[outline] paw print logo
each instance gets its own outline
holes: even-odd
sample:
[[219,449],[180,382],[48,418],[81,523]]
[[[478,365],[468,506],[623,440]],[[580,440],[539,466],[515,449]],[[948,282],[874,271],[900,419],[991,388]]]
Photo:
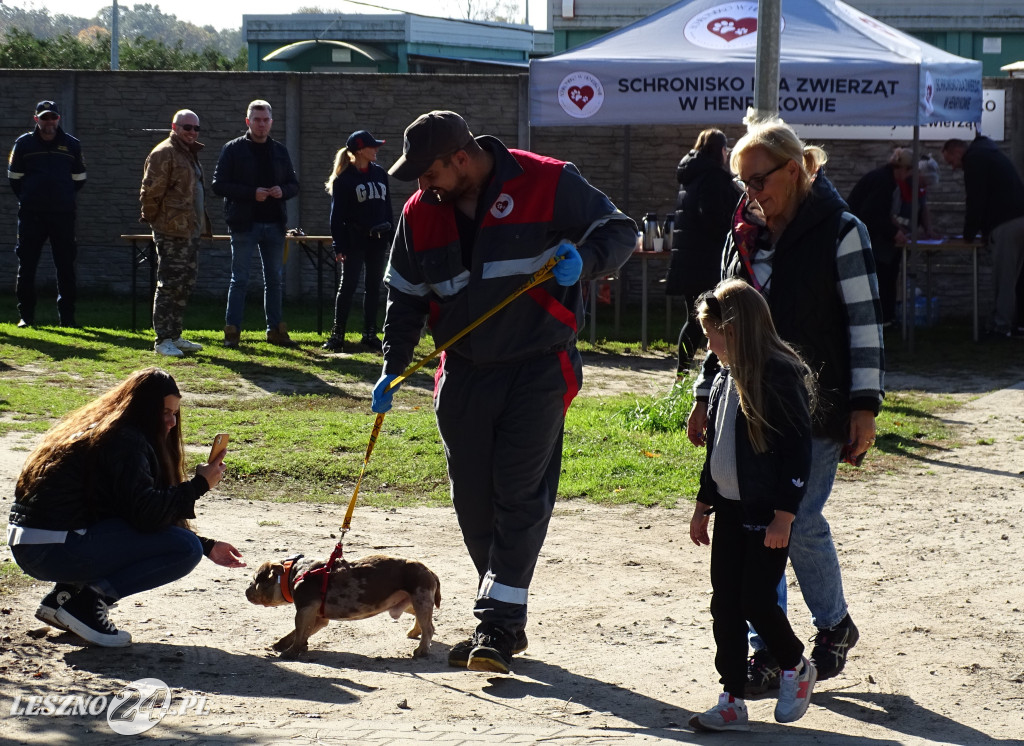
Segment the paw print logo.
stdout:
[[735,34],[736,30],[735,22],[731,19],[716,21],[712,27],[712,31],[720,35]]
[[578,105],[586,105],[589,101],[589,97],[584,92],[577,88],[571,89],[569,94],[571,99]]
[[558,102],[565,113],[574,118],[587,118],[597,113],[600,109],[604,100],[604,92],[600,81],[596,76],[584,71],[577,71],[566,76],[559,85],[558,94]]

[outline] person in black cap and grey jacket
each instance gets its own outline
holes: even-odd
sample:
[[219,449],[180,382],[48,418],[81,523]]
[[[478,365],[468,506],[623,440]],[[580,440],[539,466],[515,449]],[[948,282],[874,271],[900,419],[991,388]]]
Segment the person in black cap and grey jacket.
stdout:
[[584,319],[581,280],[607,275],[625,263],[635,246],[636,225],[581,176],[575,165],[521,150],[509,150],[494,136],[473,137],[464,119],[452,111],[433,111],[418,118],[405,130],[404,151],[389,173],[400,181],[418,181],[419,189],[406,203],[398,225],[385,282],[388,292],[383,348],[384,371],[373,392],[373,411],[380,413],[390,410],[395,380],[411,360],[426,321],[437,346],[443,344],[520,287],[554,257],[553,278],[539,284],[445,350],[435,380],[434,404],[452,487],[452,498],[464,540],[479,578],[474,614],[479,623],[472,637],[451,647],[448,664],[477,671],[508,673],[513,655],[526,649],[527,596],[552,512],[559,483],[565,413],[582,383],[582,363],[575,341]]
[[10,153],[8,176],[11,187],[19,201],[16,254],[19,260],[16,294],[20,316],[19,327],[31,326],[35,321],[36,292],[35,287],[37,269],[44,243],[49,239],[56,273],[58,314],[61,326],[74,327],[77,289],[74,263],[77,255],[75,236],[76,192],[85,185],[86,171],[79,140],[67,134],[59,125],[60,114],[54,101],[44,100],[37,104],[34,118],[35,128],[17,139]]
[[358,347],[346,351],[369,350],[380,353],[382,344],[377,334],[377,314],[379,294],[388,249],[390,245],[394,220],[387,172],[375,163],[378,151],[385,141],[376,139],[365,129],[350,134],[345,147],[337,152],[331,172],[324,188],[331,196],[330,226],[336,260],[342,267],[342,277],[337,291],[332,332],[322,348],[332,351],[342,351],[349,312],[359,278],[365,267],[363,306],[363,334]]

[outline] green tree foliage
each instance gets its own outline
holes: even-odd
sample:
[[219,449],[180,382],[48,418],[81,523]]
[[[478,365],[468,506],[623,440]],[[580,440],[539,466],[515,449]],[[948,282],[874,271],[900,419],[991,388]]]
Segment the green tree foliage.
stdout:
[[[244,46],[240,28],[216,30],[212,25],[200,27],[161,11],[158,5],[139,3],[129,8],[119,4],[119,27],[121,40],[135,39],[140,36],[162,42],[171,48],[181,41],[183,51],[201,53],[208,48],[213,48],[233,59]],[[51,17],[46,9],[23,9],[0,3],[0,34],[16,28],[40,39],[49,39],[65,34],[77,35],[81,31],[97,25],[109,30],[111,26],[112,7],[103,8],[93,19],[60,14]]]
[[[40,39],[27,32],[14,28],[8,30],[0,47],[0,68],[41,69],[49,68],[107,70],[110,66],[110,34],[96,34],[90,39],[82,39],[66,31],[52,38]],[[153,39],[138,36],[132,41],[122,40],[119,46],[119,64],[121,70],[177,70],[194,71],[217,70],[245,70],[247,66],[246,52],[243,48],[232,59],[212,47],[199,51],[186,51],[182,39],[171,46]]]

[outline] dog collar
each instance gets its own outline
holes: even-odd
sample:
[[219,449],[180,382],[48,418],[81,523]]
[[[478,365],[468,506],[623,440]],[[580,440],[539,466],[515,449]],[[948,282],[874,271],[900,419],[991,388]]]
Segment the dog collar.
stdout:
[[291,572],[294,566],[304,555],[298,554],[285,560],[283,564],[283,571],[279,578],[279,582],[284,600],[288,603],[293,603],[294,601],[292,590]]

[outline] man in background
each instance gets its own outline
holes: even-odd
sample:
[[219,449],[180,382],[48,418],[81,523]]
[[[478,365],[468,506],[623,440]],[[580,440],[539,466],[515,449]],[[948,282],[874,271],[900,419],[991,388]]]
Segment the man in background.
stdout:
[[77,327],[75,315],[77,293],[75,267],[77,248],[75,237],[76,194],[86,183],[86,171],[79,140],[69,135],[59,126],[60,114],[54,101],[44,100],[37,104],[34,117],[35,128],[17,139],[10,153],[8,175],[11,187],[19,201],[17,245],[15,249],[19,264],[16,286],[16,296],[20,317],[19,328],[34,325],[37,296],[35,287],[37,271],[43,245],[49,240],[56,273],[59,324],[64,327]]
[[1015,335],[1016,288],[1024,263],[1024,183],[1013,164],[991,139],[979,134],[969,145],[961,139],[947,139],[942,148],[943,159],[954,169],[963,169],[966,197],[966,210],[963,234],[964,241],[973,241],[979,233],[989,246],[992,258],[993,310],[988,332],[988,338],[1005,338]]
[[198,156],[204,145],[198,142],[200,124],[198,116],[190,110],[182,109],[174,114],[169,137],[155,146],[146,159],[140,195],[141,221],[151,226],[157,257],[157,285],[153,303],[153,326],[156,336],[154,348],[158,354],[175,357],[202,349],[202,345],[182,338],[184,312],[197,278],[199,240],[201,235],[212,235],[211,223],[205,209],[205,188],[202,168]]
[[287,212],[285,202],[298,194],[299,186],[287,149],[269,136],[273,122],[271,105],[266,100],[254,100],[249,105],[246,118],[247,132],[224,145],[214,173],[212,186],[215,193],[224,198],[224,213],[231,237],[231,273],[225,317],[224,343],[225,347],[237,347],[240,339],[252,254],[258,249],[262,261],[267,341],[280,346],[294,346],[283,320],[283,266]]

